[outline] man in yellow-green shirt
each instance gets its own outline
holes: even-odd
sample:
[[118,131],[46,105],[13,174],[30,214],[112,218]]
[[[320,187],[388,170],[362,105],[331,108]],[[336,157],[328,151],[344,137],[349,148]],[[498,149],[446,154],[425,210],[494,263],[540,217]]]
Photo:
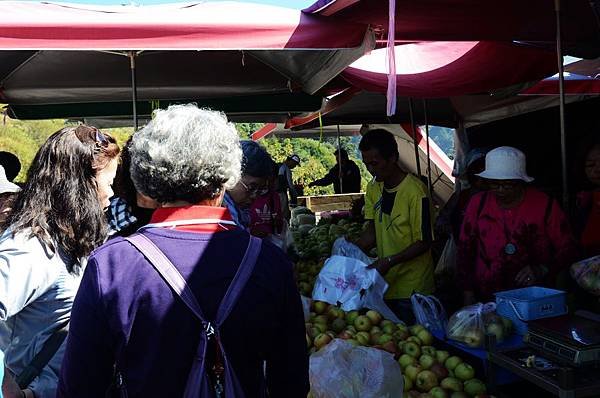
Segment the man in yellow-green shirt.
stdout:
[[410,303],[410,295],[414,292],[430,294],[434,291],[433,262],[430,251],[431,239],[431,210],[426,187],[420,179],[402,170],[398,165],[398,151],[396,141],[390,132],[381,129],[370,131],[364,135],[359,145],[365,165],[374,178],[368,185],[365,200],[365,218],[370,222],[357,243],[363,250],[367,251],[376,246],[379,259],[370,266],[379,271],[385,278],[389,285],[385,298],[388,305],[400,319],[409,324],[415,323]]

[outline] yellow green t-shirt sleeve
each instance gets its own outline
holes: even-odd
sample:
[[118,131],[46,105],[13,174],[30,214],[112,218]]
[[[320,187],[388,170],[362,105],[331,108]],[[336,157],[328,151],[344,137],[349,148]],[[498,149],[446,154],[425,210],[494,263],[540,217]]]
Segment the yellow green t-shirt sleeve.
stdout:
[[365,220],[373,220],[375,217],[375,205],[379,199],[380,195],[380,191],[379,187],[375,181],[370,181],[367,186],[365,198]]

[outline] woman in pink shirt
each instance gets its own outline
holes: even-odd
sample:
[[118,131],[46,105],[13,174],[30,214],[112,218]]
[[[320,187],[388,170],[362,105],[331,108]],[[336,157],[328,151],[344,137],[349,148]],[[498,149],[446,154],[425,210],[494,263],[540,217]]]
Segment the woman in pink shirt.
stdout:
[[570,264],[576,254],[576,244],[566,217],[557,202],[542,192],[527,185],[534,179],[527,175],[525,156],[520,150],[510,147],[499,147],[486,154],[486,169],[479,176],[487,180],[489,191],[476,194],[468,205],[462,227],[458,247],[457,271],[464,293],[465,304],[493,300],[493,294],[499,291],[528,286],[549,284],[556,272]]

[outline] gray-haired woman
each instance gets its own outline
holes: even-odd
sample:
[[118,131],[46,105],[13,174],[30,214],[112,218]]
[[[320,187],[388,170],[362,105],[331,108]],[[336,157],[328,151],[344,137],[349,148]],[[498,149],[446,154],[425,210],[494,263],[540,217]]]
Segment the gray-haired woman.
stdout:
[[[239,181],[242,155],[236,131],[221,113],[199,109],[191,105],[177,105],[156,113],[155,118],[134,136],[131,146],[131,174],[137,190],[160,203],[149,224],[131,241],[118,238],[98,249],[90,259],[73,310],[68,344],[60,380],[59,397],[103,397],[113,377],[113,367],[115,363],[129,397],[164,397],[203,396],[203,392],[222,387],[236,396],[261,396],[268,391],[269,396],[305,397],[308,391],[308,363],[302,307],[293,279],[291,264],[280,250],[267,242],[262,243],[236,226],[226,208],[220,207],[225,190],[232,188]],[[165,261],[149,261],[141,252],[148,251],[148,238],[172,263],[191,291],[189,300],[198,301],[194,313],[159,273]],[[227,317],[221,306],[222,300],[233,307]],[[232,299],[232,292],[239,292],[238,300]],[[248,276],[246,284],[237,282]]]

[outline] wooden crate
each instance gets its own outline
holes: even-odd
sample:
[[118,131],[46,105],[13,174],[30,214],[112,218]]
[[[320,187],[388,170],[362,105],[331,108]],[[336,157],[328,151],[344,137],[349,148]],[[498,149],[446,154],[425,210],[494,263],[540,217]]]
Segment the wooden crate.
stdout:
[[315,213],[320,212],[338,210],[351,210],[352,202],[356,200],[364,197],[364,193],[353,193],[351,194],[338,194],[330,195],[308,196],[304,196],[298,197],[298,204],[306,207]]

